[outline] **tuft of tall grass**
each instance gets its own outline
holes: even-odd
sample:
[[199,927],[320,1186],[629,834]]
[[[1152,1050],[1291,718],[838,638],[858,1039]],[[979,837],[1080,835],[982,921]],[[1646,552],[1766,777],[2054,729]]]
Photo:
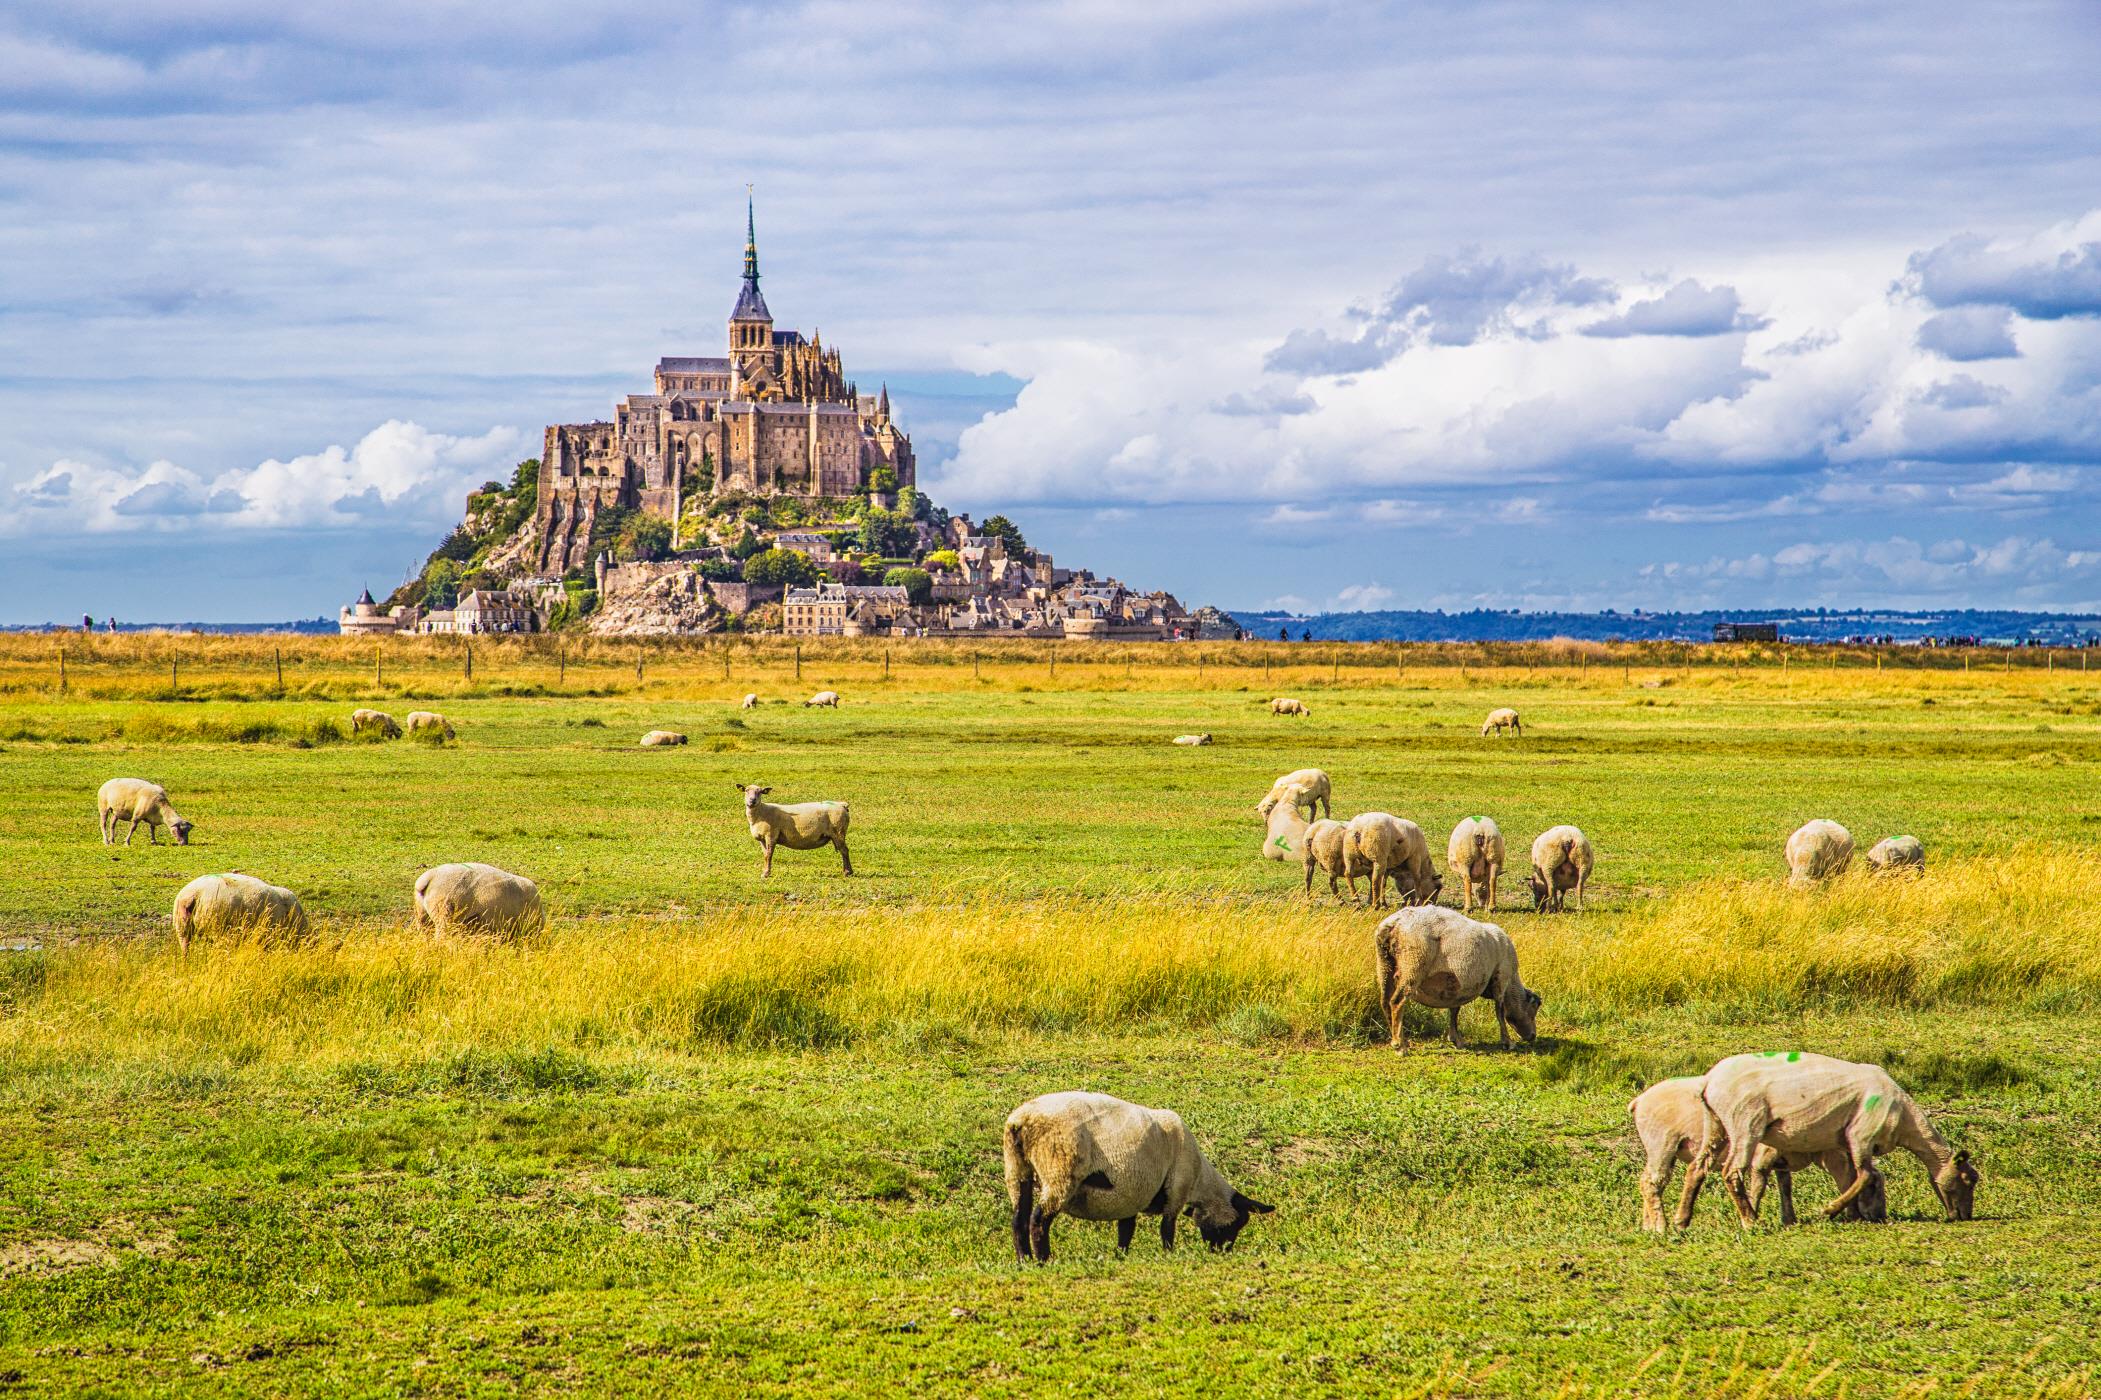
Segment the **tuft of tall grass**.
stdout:
[[[405,928],[341,927],[294,948],[242,943],[200,947],[184,958],[162,940],[78,942],[0,964],[0,1066],[21,1070],[122,1060],[357,1063],[488,1053],[694,1053],[735,1046],[825,1048],[890,1037],[934,1044],[1005,1032],[1192,1030],[1248,1044],[1274,1039],[1358,1043],[1379,1036],[1371,941],[1376,915],[1311,917],[1271,906],[1158,895],[1119,901],[981,899],[877,909],[728,910],[691,920],[557,921],[548,933],[518,945],[435,941]],[[1783,1010],[1841,1003],[1913,1006],[1950,1002],[2080,1008],[2101,1004],[2101,910],[2085,897],[2091,858],[2029,849],[1997,861],[1945,862],[1920,879],[1849,877],[1822,891],[1790,891],[1777,881],[1697,884],[1620,919],[1506,913],[1527,982],[1545,996],[1544,1034],[1563,1018],[1692,1003]],[[1612,1079],[1656,1067],[1591,1063],[1543,1064],[1543,1076]],[[1994,1067],[1964,1062],[1948,1075],[1991,1077]]]

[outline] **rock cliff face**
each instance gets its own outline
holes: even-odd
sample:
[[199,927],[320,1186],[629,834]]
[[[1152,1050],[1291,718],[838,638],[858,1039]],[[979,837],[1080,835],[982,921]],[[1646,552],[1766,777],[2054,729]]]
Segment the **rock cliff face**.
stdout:
[[585,626],[593,635],[690,635],[722,630],[726,614],[708,595],[704,582],[691,570],[668,573],[635,587],[607,593]]

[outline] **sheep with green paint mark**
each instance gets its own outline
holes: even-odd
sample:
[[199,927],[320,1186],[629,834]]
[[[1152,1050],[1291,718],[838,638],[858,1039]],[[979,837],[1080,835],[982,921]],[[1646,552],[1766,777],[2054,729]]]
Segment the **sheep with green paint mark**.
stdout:
[[1824,1212],[1833,1218],[1854,1204],[1869,1187],[1874,1158],[1896,1149],[1910,1152],[1926,1170],[1949,1221],[1971,1220],[1980,1175],[1965,1152],[1954,1149],[1907,1093],[1882,1068],[1799,1051],[1771,1052],[1730,1056],[1709,1069],[1700,1095],[1708,1113],[1700,1156],[1722,1165],[1724,1179],[1745,1229],[1756,1225],[1758,1210],[1749,1181],[1758,1147],[1767,1145],[1786,1155],[1841,1153],[1857,1175]]
[[1275,861],[1296,861],[1302,858],[1304,838],[1309,822],[1294,805],[1280,803],[1269,806],[1265,819],[1262,853],[1264,859]]
[[[1708,1114],[1702,1095],[1706,1076],[1688,1076],[1664,1080],[1644,1091],[1628,1105],[1646,1158],[1640,1184],[1643,1228],[1655,1234],[1666,1232],[1662,1198],[1678,1163],[1687,1163],[1688,1171],[1673,1223],[1680,1231],[1688,1227],[1702,1184],[1715,1164],[1701,1155]],[[1779,1185],[1782,1224],[1796,1224],[1792,1190],[1792,1172],[1818,1165],[1831,1174],[1842,1191],[1851,1184],[1855,1172],[1845,1153],[1834,1149],[1818,1153],[1786,1153],[1762,1144],[1754,1156],[1749,1194],[1755,1212],[1770,1182]],[[1880,1173],[1869,1167],[1874,1179],[1846,1211],[1849,1217],[1879,1224],[1887,1219],[1886,1191]]]
[[1920,874],[1924,872],[1925,854],[1922,841],[1911,835],[1899,835],[1884,839],[1869,850],[1863,858],[1870,873],[1881,874],[1903,873]]

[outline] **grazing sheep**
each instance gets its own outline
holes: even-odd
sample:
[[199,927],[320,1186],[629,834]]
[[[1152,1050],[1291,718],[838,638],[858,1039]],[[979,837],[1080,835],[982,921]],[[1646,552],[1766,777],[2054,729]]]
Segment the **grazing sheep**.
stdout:
[[759,698],[755,693],[748,693],[741,701],[740,708],[747,710],[758,708]]
[[1266,817],[1273,806],[1281,802],[1303,810],[1309,819],[1320,816],[1332,817],[1331,796],[1331,780],[1323,770],[1308,767],[1277,777],[1262,803],[1258,804],[1258,812]]
[[173,930],[181,950],[187,954],[192,938],[214,934],[281,933],[294,938],[304,936],[309,925],[299,899],[292,891],[244,874],[203,875],[186,884],[175,898],[172,916]]
[[1162,1249],[1173,1250],[1178,1219],[1187,1210],[1211,1250],[1230,1250],[1251,1217],[1274,1209],[1231,1188],[1206,1158],[1177,1114],[1094,1093],[1064,1091],[1026,1101],[1008,1116],[1002,1138],[1005,1180],[1012,1211],[1012,1237],[1017,1260],[1047,1262],[1051,1256],[1048,1230],[1059,1213],[1083,1220],[1116,1221],[1118,1251],[1129,1249],[1139,1214],[1159,1215]]
[[804,702],[804,708],[819,707],[837,708],[840,703],[840,695],[835,691],[825,690],[816,693]]
[[1212,736],[1208,733],[1176,736],[1172,742],[1179,746],[1208,746],[1212,744]]
[[1347,823],[1323,818],[1305,827],[1301,843],[1301,857],[1304,873],[1304,890],[1309,903],[1313,898],[1313,880],[1317,869],[1327,874],[1331,891],[1338,899],[1342,898],[1337,880],[1348,879],[1350,889],[1349,899],[1353,905],[1361,902],[1357,896],[1355,880],[1360,875],[1369,876],[1369,865],[1351,859]]
[[737,785],[743,793],[751,836],[763,846],[764,858],[762,877],[770,877],[775,848],[780,845],[792,850],[812,850],[831,844],[841,854],[845,876],[853,875],[846,839],[850,817],[848,805],[834,800],[778,806],[761,800],[772,788],[759,785]]
[[1310,710],[1299,700],[1287,697],[1273,698],[1269,703],[1270,712],[1275,715],[1287,715],[1310,716]]
[[1522,735],[1522,727],[1518,714],[1514,709],[1505,707],[1494,710],[1487,716],[1480,732],[1483,737],[1493,733],[1499,736],[1506,730]]
[[1531,851],[1532,873],[1528,882],[1535,901],[1535,911],[1563,911],[1567,892],[1575,890],[1577,912],[1583,910],[1583,892],[1594,867],[1594,850],[1588,838],[1577,827],[1560,824],[1537,837]]
[[187,845],[193,825],[174,810],[163,787],[147,781],[133,778],[117,778],[105,782],[98,791],[98,820],[105,846],[114,843],[117,822],[130,822],[123,844],[128,845],[141,821],[149,826],[149,844],[158,844],[158,829],[165,824],[171,831],[176,845]]
[[1456,911],[1436,905],[1398,910],[1379,925],[1375,937],[1382,1009],[1387,1015],[1393,1049],[1400,1052],[1408,1046],[1402,1013],[1408,1001],[1449,1011],[1449,1040],[1454,1047],[1463,1047],[1458,1025],[1459,1007],[1485,995],[1495,1007],[1502,1046],[1510,1047],[1509,1027],[1513,1025],[1527,1042],[1534,1040],[1541,997],[1520,983],[1515,945],[1501,927],[1473,920]]
[[403,733],[401,725],[388,713],[367,708],[353,710],[352,719],[353,734],[361,734],[370,729],[387,738],[401,738]]
[[1790,884],[1797,887],[1806,887],[1840,875],[1848,868],[1854,851],[1854,841],[1844,827],[1833,821],[1817,819],[1804,824],[1789,837],[1785,849],[1785,857],[1790,870]]
[[670,746],[683,746],[689,742],[685,734],[673,731],[653,730],[643,736],[639,746],[647,747]]
[[414,887],[415,924],[441,933],[466,932],[524,936],[544,926],[544,914],[537,886],[532,880],[484,863],[469,862],[439,865],[421,874]]
[[1894,873],[1899,872],[1922,873],[1925,865],[1925,854],[1922,842],[1916,836],[1900,835],[1884,839],[1869,850],[1864,857],[1867,866],[1872,873]]
[[1470,915],[1477,898],[1491,914],[1496,908],[1499,881],[1505,862],[1505,842],[1498,825],[1491,819],[1484,816],[1463,819],[1454,829],[1448,841],[1447,865],[1462,884],[1464,901],[1463,910]]
[[[1713,1164],[1699,1154],[1706,1135],[1707,1109],[1701,1097],[1705,1076],[1688,1076],[1665,1080],[1644,1091],[1628,1105],[1646,1158],[1641,1183],[1644,1230],[1665,1233],[1662,1197],[1678,1162],[1688,1163],[1688,1173],[1673,1223],[1681,1230],[1688,1227],[1700,1189]],[[1755,1209],[1770,1180],[1777,1178],[1783,1224],[1796,1224],[1792,1192],[1792,1173],[1816,1164],[1829,1172],[1843,1192],[1855,1173],[1844,1152],[1785,1154],[1762,1144],[1754,1157],[1750,1194]],[[1875,1178],[1847,1210],[1852,1217],[1877,1224],[1887,1220],[1886,1190],[1878,1171]]]
[[1277,861],[1302,859],[1304,835],[1308,829],[1308,822],[1295,806],[1280,804],[1271,806],[1266,815],[1262,853],[1264,858]]
[[1371,876],[1371,908],[1386,907],[1385,884],[1390,878],[1395,888],[1395,902],[1404,905],[1434,903],[1442,887],[1423,834],[1417,823],[1382,813],[1363,813],[1347,823],[1348,864],[1353,871],[1364,871]]
[[1953,1150],[1907,1093],[1882,1068],[1808,1053],[1775,1051],[1729,1057],[1709,1069],[1701,1095],[1709,1113],[1701,1154],[1709,1162],[1722,1162],[1724,1179],[1745,1229],[1757,1221],[1757,1201],[1750,1196],[1748,1179],[1757,1147],[1765,1144],[1787,1155],[1841,1152],[1857,1175],[1824,1211],[1828,1219],[1846,1211],[1868,1189],[1873,1158],[1897,1148],[1910,1152],[1924,1165],[1949,1221],[1971,1220],[1980,1175],[1965,1152]]
[[427,734],[436,736],[440,742],[456,739],[456,732],[451,722],[441,714],[420,710],[410,712],[405,718],[406,731],[410,735],[415,736]]

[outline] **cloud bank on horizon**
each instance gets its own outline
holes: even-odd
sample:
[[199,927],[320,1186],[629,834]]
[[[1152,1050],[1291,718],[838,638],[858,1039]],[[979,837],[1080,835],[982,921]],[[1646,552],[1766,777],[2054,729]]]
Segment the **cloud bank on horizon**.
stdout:
[[[822,328],[863,382],[889,376],[936,499],[964,509],[1014,508],[1061,557],[1229,606],[1681,606],[1828,603],[2090,607],[2101,601],[2101,210],[2065,201],[2100,186],[2099,23],[2077,5],[1888,6],[1743,17],[1513,5],[1451,17],[1426,8],[1040,5],[997,20],[969,6],[691,8],[634,0],[581,15],[565,6],[332,8],[162,0],[0,22],[0,347],[0,560],[16,621],[80,612],[82,592],[148,587],[156,560],[219,539],[281,566],[282,590],[206,580],[187,616],[315,613],[348,596],[343,560],[370,551],[376,576],[455,520],[464,493],[535,450],[541,423],[601,415],[663,353],[712,352],[733,290],[741,182],[759,180],[762,263],[782,323]],[[57,563],[71,543],[120,536],[141,546],[96,582]],[[794,123],[749,121],[751,94],[794,92]],[[701,60],[736,83],[679,82]]]

